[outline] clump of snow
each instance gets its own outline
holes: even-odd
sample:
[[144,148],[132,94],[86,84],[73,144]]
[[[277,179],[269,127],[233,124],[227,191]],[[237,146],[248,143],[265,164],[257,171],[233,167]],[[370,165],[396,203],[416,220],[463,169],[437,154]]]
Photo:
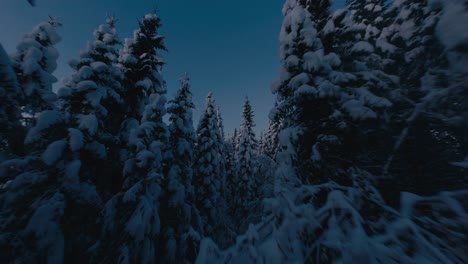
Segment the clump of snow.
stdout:
[[346,102],[342,105],[343,109],[347,111],[353,119],[358,120],[374,119],[377,118],[377,114],[372,110],[370,108],[366,107],[362,101],[354,99],[353,99]]
[[84,143],[84,136],[80,130],[72,128],[71,128],[67,131],[69,131],[69,141],[70,149],[73,151],[78,151],[83,147]]
[[25,142],[27,144],[31,143],[40,138],[41,136],[40,132],[41,132],[46,129],[53,125],[64,121],[65,118],[61,112],[53,110],[49,111],[44,111],[39,114],[37,118],[36,126],[31,129],[30,130],[27,135]]
[[360,52],[366,53],[370,53],[374,52],[374,48],[369,42],[365,41],[360,41],[356,43],[355,43],[351,49],[351,51],[358,53],[362,53]]
[[49,145],[42,155],[42,160],[48,165],[52,165],[61,158],[67,146],[67,141],[65,140],[58,140]]
[[83,130],[87,130],[91,135],[93,135],[97,132],[98,126],[98,121],[97,117],[93,114],[88,114],[90,115],[81,115],[78,117],[79,121],[79,128]]
[[82,164],[80,160],[75,160],[68,164],[65,170],[65,176],[72,182],[78,182],[80,173],[81,165]]

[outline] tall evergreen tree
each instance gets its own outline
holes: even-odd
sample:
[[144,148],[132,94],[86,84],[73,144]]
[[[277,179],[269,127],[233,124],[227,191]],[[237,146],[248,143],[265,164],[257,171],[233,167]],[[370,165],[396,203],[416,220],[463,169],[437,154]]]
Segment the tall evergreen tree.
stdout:
[[279,138],[278,137],[282,127],[281,121],[278,115],[277,117],[272,117],[275,119],[269,121],[269,125],[267,129],[264,134],[264,147],[262,153],[274,160],[276,159],[276,156],[280,150]]
[[[4,201],[5,211],[10,213],[22,208],[27,207],[26,213],[21,218],[8,220],[4,226],[9,232],[32,221],[46,221],[50,228],[45,231],[39,225],[18,232],[18,243],[12,247],[19,250],[29,247],[31,255],[25,256],[24,260],[37,257],[50,261],[85,260],[89,257],[87,250],[94,243],[99,230],[96,224],[102,205],[102,185],[102,179],[107,176],[108,171],[99,170],[95,162],[107,163],[107,137],[112,125],[106,118],[112,106],[120,104],[120,98],[117,92],[120,86],[120,74],[115,65],[117,51],[115,46],[118,42],[113,24],[113,18],[109,18],[106,24],[101,25],[95,34],[96,40],[89,43],[87,50],[81,53],[81,59],[73,63],[75,72],[65,88],[60,89],[60,109],[43,111],[39,114],[35,126],[30,129],[25,141],[32,152],[22,160],[12,160],[6,172],[15,175],[16,184],[9,187],[3,197]],[[22,237],[33,237],[33,243],[22,241]],[[43,214],[51,210],[49,218],[43,220]],[[19,208],[10,203],[21,204]],[[107,181],[107,187],[113,181]],[[31,197],[36,201],[31,204]],[[16,255],[17,261],[22,259]]]
[[22,154],[23,145],[22,141],[24,137],[25,132],[19,121],[21,116],[20,101],[21,97],[21,93],[17,79],[12,67],[10,60],[2,46],[0,44],[0,101],[3,103],[0,107],[0,122],[2,125],[0,129],[0,163],[9,157]]
[[222,152],[224,148],[218,123],[218,118],[217,109],[211,92],[206,99],[206,107],[200,119],[197,129],[197,137],[196,146],[197,156],[195,164],[194,181],[196,205],[200,212],[203,222],[204,235],[209,236],[220,235],[219,232],[222,225],[220,220],[223,216],[221,215],[223,202],[221,195],[221,190],[224,178],[223,172],[225,165],[225,161]]
[[155,14],[147,14],[139,23],[139,28],[135,30],[133,39],[126,39],[124,46],[120,53],[119,61],[120,67],[124,74],[124,87],[123,92],[125,120],[121,126],[120,144],[122,149],[121,161],[124,161],[122,191],[116,194],[107,202],[103,217],[104,227],[102,242],[98,253],[107,256],[111,256],[111,252],[117,249],[119,253],[111,258],[115,261],[124,263],[131,262],[153,262],[166,256],[160,251],[161,229],[160,206],[163,193],[162,188],[168,155],[168,144],[169,136],[167,127],[163,120],[166,111],[165,106],[166,100],[164,95],[166,91],[165,84],[161,72],[164,63],[158,54],[160,50],[165,50],[164,39],[158,32],[161,25],[160,18]]
[[183,262],[190,263],[194,261],[198,248],[199,236],[196,230],[200,230],[198,226],[193,226],[197,221],[191,217],[196,215],[194,205],[194,188],[192,184],[195,142],[195,134],[192,117],[195,106],[192,101],[192,94],[190,90],[190,79],[186,76],[180,80],[181,86],[168,109],[170,122],[169,129],[170,135],[171,163],[165,183],[165,207],[163,216],[166,228],[165,233],[166,247],[167,257],[166,261],[171,262]]
[[[94,33],[95,40],[88,43],[87,49],[80,54],[80,59],[70,63],[76,74],[66,81],[66,86],[58,91],[60,109],[71,115],[70,129],[83,140],[83,147],[75,147],[80,154],[78,159],[83,160],[82,176],[98,185],[103,192],[108,195],[115,191],[118,184],[121,180],[119,176],[122,166],[117,162],[120,149],[118,147],[120,126],[124,119],[122,94],[123,90],[122,84],[123,76],[116,66],[118,57],[118,46],[120,42],[116,32],[114,17],[108,17],[105,23],[99,26]],[[85,122],[95,122],[94,127],[90,128],[84,125]],[[95,160],[100,160],[102,165],[95,166]]]
[[[384,173],[393,186],[383,188],[414,192],[420,194],[432,194],[442,190],[461,188],[466,185],[461,178],[462,169],[451,165],[451,160],[462,160],[465,146],[466,123],[462,121],[465,110],[461,106],[466,99],[462,94],[463,89],[459,82],[464,82],[459,66],[466,62],[463,49],[453,48],[458,45],[463,46],[467,42],[449,40],[440,32],[447,32],[452,26],[447,26],[447,14],[454,12],[454,6],[460,5],[451,1],[434,5],[424,1],[408,1],[397,1],[390,7],[391,15],[395,15],[390,25],[385,28],[385,33],[382,37],[382,42],[391,44],[395,51],[391,54],[394,61],[390,69],[396,71],[401,77],[400,93],[403,101],[392,119],[399,125],[394,136],[392,150],[389,154],[384,167]],[[466,11],[459,6],[458,16],[466,16]],[[456,35],[464,36],[461,32]]]
[[[100,253],[109,258],[114,262],[124,263],[141,262],[146,263],[155,261],[159,258],[164,258],[164,251],[158,251],[161,235],[161,217],[160,210],[163,191],[162,187],[164,178],[164,163],[167,158],[168,136],[168,130],[162,119],[166,112],[164,95],[152,94],[143,114],[140,125],[132,130],[129,138],[130,158],[126,161],[123,172],[124,176],[123,190],[108,201],[104,213],[104,233]],[[114,254],[116,249],[119,254]]]
[[253,129],[255,125],[253,119],[253,112],[248,98],[246,98],[243,108],[242,117],[242,121],[239,132],[239,143],[236,158],[238,167],[237,178],[235,181],[235,186],[237,186],[237,193],[236,197],[238,210],[236,215],[239,219],[248,220],[249,213],[251,213],[254,204],[258,201],[258,193],[259,183],[256,177],[256,160],[258,143]]
[[347,109],[355,112],[359,115],[365,115],[369,110],[363,105],[356,104],[351,108],[344,103],[355,97],[347,86],[355,77],[341,70],[342,62],[339,56],[333,52],[327,52],[324,48],[322,41],[322,36],[317,23],[301,1],[286,1],[283,11],[284,19],[280,36],[280,49],[282,68],[279,80],[273,84],[272,90],[277,96],[277,104],[270,114],[270,120],[281,120],[282,130],[279,134],[280,144],[282,150],[279,159],[279,169],[288,168],[278,174],[280,179],[291,182],[297,181],[297,177],[304,182],[321,181],[326,180],[330,177],[342,177],[341,164],[348,161],[343,158],[337,158],[340,152],[342,137],[347,127],[344,117]]
[[51,17],[50,21],[41,23],[35,27],[32,31],[24,36],[22,41],[17,46],[16,51],[12,56],[13,66],[23,93],[22,100],[22,106],[24,114],[23,122],[29,127],[34,124],[34,116],[44,110],[48,110],[53,109],[56,96],[52,90],[52,86],[57,80],[53,73],[57,67],[57,60],[59,53],[54,46],[62,40],[55,30],[61,25],[56,19]]
[[[349,39],[352,44],[333,40],[333,31],[341,38],[342,30],[351,29],[346,25],[358,12],[353,11],[350,15],[344,10],[330,16],[323,29],[313,16],[311,25],[319,34],[306,38],[309,42],[323,43],[331,40],[334,45],[325,54],[333,50],[341,56],[340,64],[329,65],[328,70],[319,70],[325,63],[320,56],[304,59],[317,69],[312,71],[306,67],[289,68],[287,63],[301,61],[289,54],[281,57],[284,68],[280,76],[280,81],[273,88],[280,104],[271,112],[282,117],[285,125],[279,136],[283,149],[278,155],[279,167],[276,174],[289,182],[277,183],[276,196],[265,204],[267,215],[262,223],[252,227],[243,235],[238,238],[235,246],[225,251],[220,251],[207,240],[202,241],[202,250],[199,261],[221,262],[226,261],[300,263],[371,262],[413,262],[423,258],[429,262],[461,262],[467,247],[449,241],[465,231],[459,217],[465,215],[467,210],[446,205],[461,205],[467,194],[465,190],[427,198],[406,193],[401,196],[402,207],[399,211],[387,206],[377,190],[370,183],[369,179],[375,177],[357,166],[367,169],[366,165],[372,164],[365,155],[372,155],[375,145],[363,145],[353,150],[352,137],[359,142],[367,135],[382,135],[387,144],[392,135],[385,135],[389,126],[388,120],[395,117],[389,106],[374,105],[395,99],[388,94],[396,83],[385,78],[386,72],[380,72],[382,64],[372,65],[371,60],[379,57],[379,52],[355,52],[361,48],[372,46],[379,33],[366,40],[370,45],[361,43],[356,46],[356,39],[365,39],[365,31],[373,28],[366,26],[364,31]],[[299,46],[301,29],[305,23],[294,23],[298,21],[306,22],[301,7],[314,1],[299,1],[286,1],[281,42],[283,50],[290,51]],[[462,78],[455,78],[457,85],[448,86],[430,72],[422,79],[429,96],[417,103],[419,112],[432,112],[435,102],[453,102],[438,92],[453,92],[462,98],[458,92],[467,90],[459,85]],[[317,93],[305,94],[290,82],[300,72],[311,86],[326,80],[338,87],[338,95],[321,96]],[[459,56],[452,66],[466,65],[466,48],[466,30],[457,32],[457,37],[442,40],[448,49]],[[461,1],[439,1],[434,8],[446,8],[440,20],[452,25],[455,20],[444,17],[447,13],[454,17],[466,17],[466,5],[463,9]],[[362,5],[362,9],[377,11],[374,1],[351,1]],[[309,175],[300,167],[309,160],[313,160]],[[463,108],[458,108],[457,104],[451,104],[459,110],[449,112],[460,119]],[[468,68],[456,68],[449,70],[457,77]],[[449,31],[442,24],[436,26],[438,34]],[[367,23],[364,18],[361,22],[347,25],[359,27]],[[341,180],[331,176],[338,172],[345,176]],[[378,81],[382,81],[383,92],[376,90]],[[326,176],[318,182],[312,181],[319,175]],[[379,159],[378,170],[382,168],[384,162]],[[448,213],[441,213],[438,208],[446,208]],[[385,156],[391,148],[378,154]],[[438,80],[439,86],[432,86],[434,80]],[[313,51],[322,50],[321,46],[316,46]],[[441,235],[445,229],[450,235]],[[429,24],[438,20],[428,19]],[[307,9],[310,14],[318,13]],[[457,166],[466,164],[460,161]],[[378,16],[372,23],[379,21]]]
[[133,39],[125,39],[124,47],[121,51],[119,61],[126,80],[125,85],[125,101],[127,108],[127,118],[140,119],[149,96],[154,93],[161,94],[166,94],[165,82],[162,77],[161,71],[164,63],[158,52],[167,50],[164,43],[164,38],[158,33],[161,26],[161,19],[155,14],[147,14],[139,23],[139,28],[133,32]]

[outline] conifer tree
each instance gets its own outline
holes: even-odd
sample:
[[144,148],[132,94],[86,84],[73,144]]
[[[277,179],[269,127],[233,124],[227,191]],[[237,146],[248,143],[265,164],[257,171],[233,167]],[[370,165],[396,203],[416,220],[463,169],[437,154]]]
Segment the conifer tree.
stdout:
[[155,14],[147,14],[139,23],[139,28],[133,32],[133,39],[125,39],[124,47],[121,51],[119,61],[126,80],[125,85],[125,103],[127,107],[127,118],[140,119],[149,96],[154,93],[161,94],[166,94],[165,82],[162,77],[161,71],[164,63],[158,52],[167,50],[164,43],[164,38],[159,33],[159,29],[161,25],[161,19]]
[[[396,1],[390,8],[390,18],[393,14],[392,23],[384,29],[385,34],[381,37],[381,43],[388,43],[395,50],[390,54],[394,63],[390,65],[392,71],[397,72],[401,78],[401,84],[399,92],[401,99],[392,119],[396,123],[393,135],[393,145],[384,166],[383,173],[393,186],[384,186],[384,189],[395,189],[414,192],[420,194],[432,194],[442,190],[457,189],[464,185],[459,175],[463,172],[455,166],[450,165],[452,160],[463,160],[463,149],[466,144],[463,130],[467,128],[462,117],[466,111],[461,106],[467,97],[460,93],[463,89],[455,83],[464,80],[460,65],[466,62],[462,49],[452,48],[458,45],[463,46],[463,40],[459,41],[462,37],[449,40],[440,32],[448,32],[447,21],[451,21],[446,15],[453,12],[458,4],[453,2],[441,2],[436,5],[430,4],[426,1],[407,1]],[[458,16],[467,15],[463,8],[459,8]],[[400,197],[392,197],[393,201]],[[456,35],[464,36],[461,32]]]
[[253,205],[258,199],[258,188],[259,183],[256,177],[256,160],[258,143],[253,129],[255,125],[253,119],[253,112],[248,98],[246,98],[243,108],[242,117],[242,121],[239,132],[239,146],[236,155],[237,164],[238,166],[237,177],[235,181],[235,186],[237,186],[237,193],[236,197],[238,210],[237,215],[240,219],[247,219]]
[[183,262],[190,263],[194,261],[198,249],[199,237],[198,231],[199,227],[193,227],[191,223],[196,222],[192,217],[194,210],[194,188],[192,184],[195,142],[195,134],[192,116],[195,106],[192,101],[192,94],[190,90],[190,81],[187,75],[179,81],[181,86],[168,109],[170,122],[169,129],[170,134],[171,164],[165,182],[165,206],[163,218],[164,218],[166,247],[167,256],[166,261],[171,262]]
[[19,121],[21,114],[20,104],[21,94],[19,86],[9,58],[1,45],[0,46],[0,100],[2,104],[0,107],[0,122],[2,125],[0,129],[0,164],[3,160],[13,156],[22,154],[23,145],[22,140],[24,137],[25,132]]
[[162,119],[166,111],[165,106],[166,101],[164,95],[152,94],[143,114],[140,125],[131,131],[129,140],[130,158],[126,161],[123,173],[124,177],[123,190],[110,199],[106,204],[104,215],[104,229],[103,242],[100,254],[104,256],[109,256],[112,261],[121,263],[138,262],[146,263],[155,261],[159,258],[164,258],[164,251],[158,252],[162,226],[160,210],[163,191],[162,187],[164,178],[164,163],[167,158],[168,136],[168,130]]
[[[158,32],[160,25],[160,18],[155,14],[147,14],[139,23],[139,28],[134,31],[133,39],[126,39],[119,57],[119,65],[124,75],[123,91],[122,96],[124,103],[124,120],[121,126],[120,145],[122,149],[120,160],[124,162],[123,179],[119,192],[112,197],[106,204],[103,216],[104,229],[102,236],[103,242],[97,253],[97,259],[106,256],[112,256],[113,261],[124,262],[154,262],[167,256],[160,251],[162,226],[160,214],[161,200],[164,193],[162,188],[168,155],[168,146],[169,136],[167,127],[162,118],[166,114],[165,84],[161,72],[164,63],[158,54],[160,50],[165,50],[164,39]],[[115,249],[119,250],[117,256],[112,253]]]
[[[343,62],[335,52],[327,52],[323,47],[321,32],[306,5],[300,1],[286,1],[283,9],[284,19],[280,36],[280,50],[282,69],[279,80],[273,84],[272,91],[277,95],[277,104],[270,114],[270,120],[281,120],[282,131],[278,134],[282,151],[280,160],[285,166],[279,164],[280,170],[287,167],[278,179],[293,182],[297,180],[297,176],[305,182],[325,180],[329,177],[334,177],[341,174],[339,166],[346,159],[335,159],[333,153],[339,152],[340,138],[344,132],[346,127],[343,117],[346,108],[344,102],[353,98],[347,86],[353,77],[339,69]],[[357,105],[353,110],[363,114],[367,111],[366,107]],[[290,172],[296,171],[298,175]]]
[[50,21],[41,23],[35,27],[32,31],[24,36],[22,41],[17,46],[16,51],[12,56],[13,66],[16,73],[23,94],[21,104],[25,122],[27,127],[34,125],[34,116],[42,111],[53,109],[56,98],[55,94],[52,90],[52,86],[57,80],[53,73],[57,67],[57,59],[59,55],[55,45],[62,40],[55,30],[61,25],[56,19],[51,17]]
[[273,120],[269,120],[269,125],[267,129],[264,134],[264,141],[263,145],[264,145],[262,153],[274,160],[276,159],[276,156],[280,150],[279,138],[278,137],[282,127],[281,122],[281,121],[278,116]]
[[[37,122],[29,131],[25,141],[32,153],[23,159],[9,161],[10,165],[5,165],[8,174],[15,175],[14,181],[18,183],[10,186],[2,198],[6,200],[4,211],[10,213],[24,207],[28,208],[23,217],[6,222],[5,227],[10,233],[18,223],[29,223],[36,221],[47,221],[48,228],[45,232],[40,225],[31,227],[17,233],[20,242],[15,245],[15,249],[22,250],[27,246],[32,255],[25,256],[25,261],[29,258],[43,258],[50,261],[85,260],[89,257],[87,250],[95,241],[99,228],[96,223],[102,206],[102,195],[107,189],[98,188],[111,185],[102,181],[109,171],[99,170],[96,162],[106,164],[107,155],[106,140],[112,125],[106,118],[112,106],[120,104],[120,98],[117,92],[120,86],[120,74],[114,65],[117,51],[115,46],[118,42],[113,24],[113,18],[109,18],[106,24],[101,25],[95,33],[96,39],[88,44],[88,49],[81,53],[80,59],[74,63],[75,72],[65,88],[60,89],[60,109],[42,111],[37,117]],[[33,243],[22,241],[22,237],[34,236]],[[49,218],[43,220],[43,213],[51,214]],[[19,209],[11,204],[21,204]],[[36,201],[30,205],[32,196]],[[64,240],[68,241],[64,247]]]
[[[120,177],[121,165],[117,162],[120,149],[118,147],[120,126],[124,119],[122,94],[123,90],[122,83],[123,77],[116,65],[118,57],[118,46],[120,42],[116,32],[114,17],[108,17],[105,23],[99,26],[94,33],[95,40],[88,43],[87,49],[80,54],[80,59],[71,61],[70,65],[75,71],[72,77],[67,80],[65,87],[59,90],[59,104],[62,111],[71,115],[70,134],[78,137],[83,141],[81,146],[76,146],[74,150],[78,153],[78,159],[83,160],[82,177],[93,182],[108,195],[115,191],[116,183],[121,181]],[[102,160],[101,166],[95,166],[96,160]],[[92,122],[92,128],[84,124]]]
[[221,189],[225,175],[223,175],[225,165],[225,161],[222,152],[224,148],[220,132],[217,109],[211,92],[206,99],[206,107],[200,119],[197,129],[197,137],[196,146],[197,156],[195,164],[194,182],[196,204],[202,218],[203,222],[204,235],[209,236],[217,235],[222,225],[220,219],[222,219],[223,203],[221,195]]

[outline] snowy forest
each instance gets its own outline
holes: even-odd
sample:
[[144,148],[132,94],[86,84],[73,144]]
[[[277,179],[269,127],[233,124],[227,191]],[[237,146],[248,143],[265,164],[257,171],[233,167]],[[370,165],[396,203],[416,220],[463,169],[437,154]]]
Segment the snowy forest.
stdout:
[[164,74],[165,37],[160,34],[161,18],[153,12],[141,17],[132,37],[120,39],[116,17],[109,16],[91,33],[94,37],[69,64],[75,72],[55,89],[58,51],[60,21],[52,16],[24,36],[12,55],[0,47],[0,263],[407,263],[466,263],[468,256],[468,29],[468,2],[464,0],[346,0],[344,8],[332,8],[332,0],[286,0],[282,11],[283,21],[279,36],[280,72],[270,89],[277,101],[271,107],[268,127],[256,135],[251,102],[246,97],[241,114],[243,123],[234,131],[224,131],[221,106],[216,103],[214,94],[208,94],[198,124],[194,124],[191,82],[188,74],[181,77],[179,89],[169,99]]

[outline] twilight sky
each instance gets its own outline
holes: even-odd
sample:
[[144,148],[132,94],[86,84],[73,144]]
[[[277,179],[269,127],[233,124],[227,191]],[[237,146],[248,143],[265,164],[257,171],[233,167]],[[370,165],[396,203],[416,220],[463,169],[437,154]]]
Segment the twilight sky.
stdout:
[[191,78],[195,104],[197,108],[194,113],[195,126],[204,107],[204,98],[209,91],[213,92],[222,114],[226,132],[230,134],[240,123],[240,115],[245,96],[249,96],[254,111],[257,133],[268,125],[268,113],[274,103],[274,97],[270,91],[270,84],[276,79],[279,66],[278,47],[278,37],[282,20],[281,11],[284,0],[238,0],[234,1],[218,0],[161,0],[157,1],[143,0],[37,0],[37,7],[30,7],[25,0],[2,0],[0,11],[0,41],[9,53],[14,51],[16,45],[24,33],[29,32],[36,24],[47,19],[49,14],[58,17],[64,26],[58,30],[63,40],[57,47],[60,53],[59,64],[56,74],[60,86],[62,80],[73,73],[67,63],[70,59],[78,57],[79,51],[85,48],[87,42],[93,38],[92,33],[97,26],[105,21],[106,13],[115,15],[118,19],[117,28],[121,39],[131,37],[133,31],[137,26],[137,20],[145,14],[157,9],[163,23],[161,31],[170,52],[162,54],[167,64],[162,72],[168,84],[168,99],[172,98],[179,86],[177,81],[184,72],[188,72]]

